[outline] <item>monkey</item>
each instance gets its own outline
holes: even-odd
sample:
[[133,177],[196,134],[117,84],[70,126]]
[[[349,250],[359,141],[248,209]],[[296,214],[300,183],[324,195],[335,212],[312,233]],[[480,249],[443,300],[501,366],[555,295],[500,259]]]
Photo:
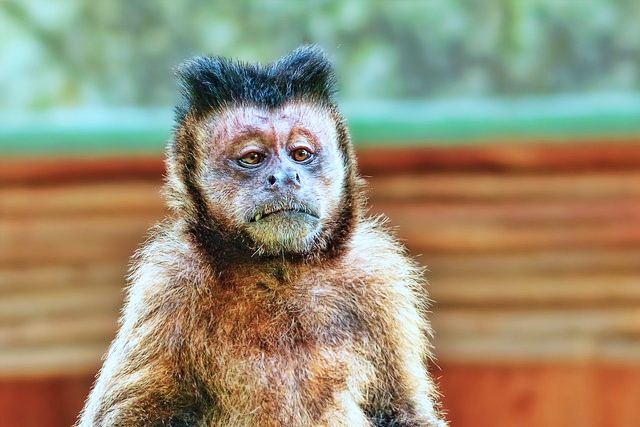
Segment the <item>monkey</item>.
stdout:
[[426,314],[428,301],[422,271],[380,217],[368,216],[364,181],[359,174],[355,154],[346,123],[337,106],[333,65],[323,49],[315,45],[304,45],[272,63],[247,63],[216,56],[196,56],[176,68],[183,98],[175,109],[175,125],[166,152],[165,198],[170,209],[168,217],[153,228],[147,241],[134,256],[118,331],[77,422],[76,427],[103,426],[274,426],[374,427],[446,426],[437,388],[427,369],[432,358],[431,329]]

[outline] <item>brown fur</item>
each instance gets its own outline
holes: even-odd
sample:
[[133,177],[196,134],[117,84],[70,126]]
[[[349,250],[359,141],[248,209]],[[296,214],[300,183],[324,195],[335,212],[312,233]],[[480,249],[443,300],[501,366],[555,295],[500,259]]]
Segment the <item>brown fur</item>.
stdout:
[[[253,106],[233,106],[203,117],[187,113],[169,151],[167,194],[175,215],[158,226],[136,259],[119,330],[77,426],[350,426],[446,426],[439,414],[435,387],[425,368],[430,355],[422,274],[379,220],[365,217],[361,181],[356,172],[355,159],[342,118],[334,107],[299,100],[271,110]],[[227,160],[256,141],[275,159],[300,139],[317,151],[317,160],[306,166],[281,161],[301,174],[300,189],[291,185],[272,194],[262,188],[263,177],[229,166]],[[299,220],[302,230],[277,217],[262,225],[247,223],[244,213],[263,201],[285,196],[318,211],[319,223]],[[271,233],[291,234],[279,239],[273,241]]]

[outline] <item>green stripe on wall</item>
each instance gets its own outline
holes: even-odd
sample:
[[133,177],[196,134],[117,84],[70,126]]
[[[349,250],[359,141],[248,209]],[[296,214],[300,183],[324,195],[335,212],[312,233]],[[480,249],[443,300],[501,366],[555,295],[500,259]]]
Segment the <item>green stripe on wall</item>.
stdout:
[[[459,99],[436,101],[378,101],[341,104],[356,144],[361,146],[398,144],[407,146],[473,144],[497,140],[544,140],[555,141],[604,137],[640,137],[640,94],[595,94],[590,95],[508,99]],[[4,155],[161,153],[171,133],[173,117],[172,108],[137,109],[111,109],[60,110],[38,113],[13,113],[0,115],[0,152]]]

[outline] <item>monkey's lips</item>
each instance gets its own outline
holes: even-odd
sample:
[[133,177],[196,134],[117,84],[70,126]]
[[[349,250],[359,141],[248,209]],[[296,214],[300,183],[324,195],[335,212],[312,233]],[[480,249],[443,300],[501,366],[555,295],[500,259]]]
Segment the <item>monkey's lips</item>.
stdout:
[[319,219],[318,215],[314,212],[309,209],[302,207],[277,207],[275,208],[266,208],[256,213],[251,217],[249,218],[249,222],[256,222],[274,216],[283,216],[293,218],[299,216],[306,216],[311,217],[314,219]]

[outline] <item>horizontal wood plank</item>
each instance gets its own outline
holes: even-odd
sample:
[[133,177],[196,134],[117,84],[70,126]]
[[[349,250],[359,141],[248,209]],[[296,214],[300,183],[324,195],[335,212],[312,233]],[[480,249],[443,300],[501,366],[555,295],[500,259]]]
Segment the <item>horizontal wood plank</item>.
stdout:
[[68,218],[53,216],[46,218],[13,218],[7,219],[3,218],[0,222],[0,238],[3,242],[3,246],[10,246],[15,249],[22,245],[44,244],[53,242],[82,241],[89,237],[104,239],[121,239],[139,231],[147,229],[156,222],[162,219],[155,212],[136,215],[125,212],[117,214],[86,215],[78,218]]
[[157,155],[149,156],[116,156],[46,158],[39,157],[33,158],[26,157],[0,160],[0,186],[37,185],[48,186],[58,184],[70,184],[92,182],[117,181],[128,179],[149,180],[153,182],[160,182],[165,171],[165,167],[162,157]]
[[102,309],[96,312],[94,306],[94,310],[87,309],[79,319],[78,313],[67,315],[53,315],[45,319],[31,318],[18,322],[3,322],[0,326],[0,348],[10,348],[14,350],[22,349],[26,352],[36,351],[44,346],[67,346],[72,347],[84,342],[98,343],[109,342],[115,335],[117,327],[117,320],[116,311]]
[[591,248],[632,249],[640,247],[640,221],[619,221],[594,225],[573,225],[549,226],[545,225],[536,227],[522,226],[509,226],[494,224],[469,225],[463,224],[423,224],[419,227],[407,223],[398,228],[398,234],[415,253],[499,253],[553,250],[578,250],[582,248]]
[[640,248],[634,248],[625,249],[581,248],[569,251],[564,249],[549,248],[548,250],[519,253],[515,252],[495,253],[485,253],[481,252],[462,254],[435,254],[416,249],[415,255],[417,260],[428,268],[426,276],[435,279],[446,277],[454,279],[461,276],[482,277],[526,276],[530,275],[549,274],[566,275],[603,274],[640,273]]
[[502,175],[481,173],[475,174],[415,174],[401,173],[389,176],[375,176],[369,179],[370,196],[374,203],[383,201],[387,203],[397,202],[450,201],[504,201],[525,200],[536,202],[556,200],[569,201],[607,201],[625,199],[640,200],[640,171],[635,170],[627,172],[545,175],[515,175],[506,177]]
[[640,343],[637,336],[633,337],[626,337],[604,336],[599,338],[591,336],[583,337],[575,335],[542,337],[534,335],[501,335],[495,334],[473,335],[460,335],[439,331],[436,325],[436,333],[434,341],[436,359],[450,362],[473,363],[480,363],[489,362],[502,364],[511,363],[529,363],[539,361],[549,363],[555,362],[576,363],[599,361],[615,363],[621,362],[628,363],[636,363],[640,358]]
[[433,316],[433,322],[436,329],[441,336],[493,336],[564,337],[568,336],[591,337],[601,337],[606,335],[628,337],[640,337],[640,309],[634,307],[584,308],[540,308],[536,309],[518,308],[493,308],[489,306],[477,308],[447,308],[439,307]]
[[40,376],[56,374],[95,373],[100,367],[102,358],[108,349],[109,341],[102,339],[95,342],[79,343],[72,345],[67,344],[50,346],[43,345],[26,349],[22,347],[11,347],[0,349],[0,377],[25,376]]
[[15,247],[15,250],[0,250],[0,264],[20,268],[30,268],[42,266],[51,267],[59,265],[84,265],[96,260],[110,262],[116,262],[127,266],[130,258],[145,240],[146,234],[142,230],[137,237],[132,235],[124,239],[100,240],[92,240],[89,236],[85,241],[70,245],[60,242],[46,246],[35,246],[31,249],[24,245]]
[[149,229],[158,221],[162,219],[157,213],[130,215],[125,212],[117,215],[104,214],[69,218],[55,216],[47,218],[13,218],[0,220],[0,239],[3,243],[0,247],[0,259],[4,265],[23,265],[60,262],[72,262],[79,263],[102,259],[127,259],[146,237]]
[[592,360],[631,361],[640,360],[640,312],[637,307],[625,308],[616,307],[604,308],[532,309],[486,308],[436,308],[431,316],[433,326],[436,331],[435,342],[436,356],[440,359],[450,361],[479,362],[489,360],[503,363],[509,361],[530,362],[538,360],[551,361],[555,360],[576,361]]
[[21,218],[34,216],[49,218],[53,216],[73,216],[92,215],[98,213],[118,215],[124,212],[132,214],[157,213],[162,213],[166,211],[164,202],[160,193],[161,187],[159,183],[133,180],[119,180],[115,182],[86,184],[88,183],[72,183],[65,185],[60,185],[41,187],[32,187],[18,186],[0,187],[0,218]]
[[484,364],[440,362],[441,370],[435,373],[440,376],[440,388],[450,424],[455,427],[545,427],[552,426],[575,427],[630,427],[640,425],[640,408],[637,403],[637,397],[640,393],[640,365],[634,364],[590,363],[573,364],[561,363],[544,363],[539,361],[531,363]]
[[436,301],[438,307],[449,306],[527,307],[531,308],[543,306],[549,307],[616,306],[640,306],[640,274],[625,274],[600,273],[588,275],[575,274],[560,276],[526,275],[453,277],[445,275],[431,282],[428,288],[431,298]]
[[74,318],[80,322],[87,314],[102,313],[117,313],[122,304],[123,295],[120,283],[116,283],[111,286],[83,287],[60,289],[55,289],[44,291],[35,291],[4,295],[0,302],[0,321],[8,326],[21,324],[30,320],[48,321],[56,317],[67,318]]
[[0,270],[0,292],[7,295],[36,290],[36,291],[57,290],[67,288],[90,287],[107,285],[111,286],[115,284],[124,283],[125,277],[128,271],[128,263],[118,260],[110,263],[103,260],[95,260],[92,262],[83,264],[71,263],[62,263],[51,265],[35,265],[27,268],[11,265],[3,266]]
[[621,221],[631,222],[640,221],[640,199],[623,198],[604,202],[596,200],[591,201],[557,200],[542,202],[526,200],[512,201],[488,201],[465,202],[456,201],[394,202],[374,201],[370,212],[375,215],[384,215],[391,219],[389,225],[408,235],[416,228],[422,226],[459,225],[464,226],[473,225],[527,226],[532,227],[574,224],[589,224],[594,226]]
[[65,375],[0,378],[0,425],[4,427],[68,427],[74,423],[84,403],[94,379],[93,373],[83,373]]
[[490,171],[504,173],[559,172],[604,171],[608,170],[617,171],[624,169],[636,169],[640,163],[640,140],[636,138],[616,139],[612,138],[605,140],[575,143],[567,142],[560,144],[540,143],[530,142],[525,144],[519,142],[495,144],[487,143],[477,146],[436,147],[432,146],[405,148],[394,148],[390,146],[366,148],[360,148],[357,153],[361,169],[365,175],[387,175],[408,172],[421,172]]

